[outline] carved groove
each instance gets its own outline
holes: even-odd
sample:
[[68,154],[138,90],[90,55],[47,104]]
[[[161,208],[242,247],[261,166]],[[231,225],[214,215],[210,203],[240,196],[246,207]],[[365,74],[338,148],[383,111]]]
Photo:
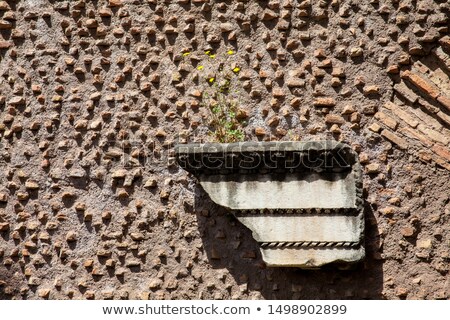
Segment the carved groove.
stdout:
[[348,242],[318,241],[300,241],[296,242],[264,242],[260,243],[261,248],[268,249],[278,249],[294,247],[297,248],[352,248],[359,247],[361,243],[359,242]]
[[233,213],[237,216],[256,216],[275,215],[279,216],[284,215],[300,215],[304,216],[309,215],[348,215],[346,216],[358,215],[360,212],[358,208],[303,208],[296,208],[294,209],[258,209],[238,210],[234,210]]

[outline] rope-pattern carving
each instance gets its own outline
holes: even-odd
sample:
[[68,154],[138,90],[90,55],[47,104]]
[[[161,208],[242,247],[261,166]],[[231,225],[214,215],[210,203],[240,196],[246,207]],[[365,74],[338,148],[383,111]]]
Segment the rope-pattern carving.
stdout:
[[255,209],[239,210],[235,210],[234,213],[236,216],[263,215],[297,215],[295,214],[304,215],[355,215],[359,214],[358,208],[296,208],[294,209]]
[[277,249],[288,248],[292,247],[297,248],[352,248],[360,246],[360,242],[333,241],[298,241],[296,242],[264,242],[260,243],[260,246],[265,249]]

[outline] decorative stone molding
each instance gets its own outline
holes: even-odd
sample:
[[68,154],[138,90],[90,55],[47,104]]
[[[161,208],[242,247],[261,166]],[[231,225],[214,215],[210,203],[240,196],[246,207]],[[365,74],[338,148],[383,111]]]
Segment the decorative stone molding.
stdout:
[[361,170],[357,155],[349,146],[335,141],[315,141],[311,142],[249,142],[225,144],[188,144],[176,146],[176,155],[179,165],[196,176],[204,189],[214,202],[229,209],[243,224],[251,230],[255,239],[259,243],[264,261],[270,266],[286,266],[306,268],[315,268],[332,263],[355,263],[364,258],[365,253],[363,241],[364,226]]

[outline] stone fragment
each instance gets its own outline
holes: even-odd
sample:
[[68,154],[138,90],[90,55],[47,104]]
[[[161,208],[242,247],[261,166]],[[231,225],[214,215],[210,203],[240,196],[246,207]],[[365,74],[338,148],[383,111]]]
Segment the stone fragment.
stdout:
[[75,123],[74,128],[77,130],[86,130],[88,125],[88,120],[82,119],[80,120],[79,120]]
[[362,56],[364,51],[363,50],[361,47],[352,47],[350,50],[350,56],[353,57],[353,58]]
[[442,37],[439,41],[439,42],[446,50],[450,52],[450,36],[447,35],[447,36]]
[[417,240],[416,245],[417,248],[424,249],[428,249],[432,248],[432,240],[430,239],[419,239],[421,240]]
[[379,167],[380,167],[378,163],[371,163],[366,166],[367,173],[368,172],[370,174],[375,174],[380,172]]
[[338,115],[332,114],[327,114],[325,118],[325,122],[328,124],[337,124],[341,125],[345,123],[345,122],[344,118]]
[[403,298],[407,296],[409,293],[411,291],[406,288],[402,287],[399,287],[395,289],[395,295],[399,297]]
[[163,286],[163,281],[161,279],[157,278],[154,279],[150,280],[149,285],[148,284],[149,288],[150,289],[155,290],[161,288],[162,284]]
[[3,203],[7,202],[8,200],[8,194],[4,192],[0,192],[0,202]]
[[287,78],[286,84],[289,88],[304,87],[305,85],[305,81],[301,79],[295,78],[289,78],[288,80]]
[[157,186],[157,180],[153,178],[149,178],[149,180],[148,178],[144,185],[145,188],[153,188]]
[[350,117],[350,122],[355,123],[359,123],[361,119],[361,117],[359,113],[357,112],[353,112]]
[[115,170],[112,174],[111,177],[114,179],[124,179],[126,176],[128,172],[126,171],[128,170],[122,169],[117,169],[119,170]]
[[25,184],[25,188],[29,190],[35,190],[39,189],[39,184],[35,181],[31,180],[27,180]]
[[378,94],[379,94],[379,87],[375,85],[367,85],[363,87],[363,92],[365,95]]
[[229,22],[225,22],[227,23],[222,23],[220,24],[220,28],[222,32],[230,32],[235,29],[234,28],[233,24]]
[[[0,222],[0,232],[4,232],[9,230],[10,228],[10,224],[6,222]],[[0,256],[1,258],[1,254]]]
[[12,23],[6,20],[0,20],[0,30],[4,30],[11,29],[13,27]]
[[267,123],[269,126],[274,127],[278,125],[279,123],[279,118],[278,116],[274,116],[270,118],[267,122]]
[[394,133],[386,129],[381,132],[381,134],[382,136],[391,142],[397,145],[399,148],[404,150],[408,148],[408,142]]
[[336,104],[336,102],[334,98],[330,97],[318,97],[320,98],[316,98],[313,103],[315,107],[334,107]]
[[110,8],[111,7],[119,7],[123,5],[123,4],[122,0],[108,0]]
[[387,67],[386,72],[390,74],[398,74],[400,71],[400,69],[398,65],[396,64],[392,65],[391,65]]
[[380,210],[380,211],[383,215],[390,216],[394,215],[396,211],[397,210],[393,207],[386,207],[381,209]]
[[25,99],[23,97],[19,96],[16,96],[12,98],[8,101],[8,104],[15,106],[16,105],[21,105],[25,103]]
[[77,241],[77,233],[74,231],[69,231],[66,235],[66,241],[69,242],[73,242]]
[[356,111],[353,105],[346,105],[345,107],[344,105],[343,111],[340,113],[343,115],[348,115],[354,113]]
[[376,120],[377,119],[392,130],[396,130],[397,126],[398,126],[398,122],[391,117],[389,116],[385,113],[381,112],[377,112],[375,115]]
[[0,11],[7,11],[11,9],[10,5],[5,1],[0,1]]
[[125,261],[125,266],[129,268],[138,267],[140,267],[141,263],[140,260],[136,259],[129,259]]
[[404,227],[400,229],[400,234],[401,232],[402,236],[406,237],[410,237],[414,236],[415,232],[415,229],[413,227],[407,226],[409,227]]
[[342,132],[338,125],[337,124],[333,124],[330,128],[330,132],[332,132],[334,134],[340,134]]
[[99,15],[102,17],[111,17],[113,14],[112,10],[108,8],[100,8],[99,10],[98,8]]
[[269,9],[265,9],[263,12],[261,19],[264,21],[269,21],[278,18],[278,14],[273,11]]
[[145,239],[144,235],[142,233],[138,232],[132,232],[134,233],[130,233],[130,238],[131,236],[132,240],[136,241],[140,241]]
[[68,176],[71,178],[84,178],[86,174],[85,170],[81,169],[74,168],[69,171]]
[[166,188],[164,190],[163,188],[160,192],[160,198],[163,199],[168,199],[170,196],[170,190]]
[[39,289],[38,292],[38,296],[41,298],[47,299],[49,297],[50,293],[50,289]]
[[253,130],[255,130],[255,134],[258,136],[264,136],[266,133],[265,129],[261,127],[257,127]]

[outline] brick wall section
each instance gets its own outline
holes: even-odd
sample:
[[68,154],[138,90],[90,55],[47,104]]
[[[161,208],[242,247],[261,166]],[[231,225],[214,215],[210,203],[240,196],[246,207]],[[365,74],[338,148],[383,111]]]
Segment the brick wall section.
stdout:
[[[448,169],[450,160],[448,157],[450,138],[449,123],[449,111],[450,101],[447,96],[449,88],[446,85],[450,80],[447,72],[441,72],[441,79],[436,78],[437,71],[432,71],[425,65],[419,61],[411,66],[414,71],[406,70],[401,73],[401,79],[406,80],[407,85],[403,80],[394,86],[395,92],[412,108],[422,108],[431,118],[419,118],[412,115],[407,111],[408,106],[401,106],[391,102],[388,102],[383,106],[392,113],[400,123],[398,131],[406,137],[415,140],[420,141],[423,146],[429,147],[434,154],[432,158],[441,166]],[[447,48],[444,45],[433,50],[440,63],[439,66],[447,70],[450,66],[450,60],[446,52]],[[393,130],[397,129],[397,121],[384,113],[379,112],[375,117],[385,126]],[[383,130],[382,135],[393,143],[392,132],[383,135]],[[439,119],[438,123],[433,119],[434,129],[429,127],[432,118]],[[437,86],[444,84],[441,89]],[[446,43],[444,39],[441,43]]]

